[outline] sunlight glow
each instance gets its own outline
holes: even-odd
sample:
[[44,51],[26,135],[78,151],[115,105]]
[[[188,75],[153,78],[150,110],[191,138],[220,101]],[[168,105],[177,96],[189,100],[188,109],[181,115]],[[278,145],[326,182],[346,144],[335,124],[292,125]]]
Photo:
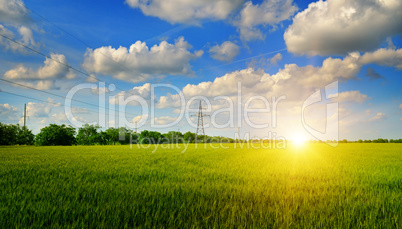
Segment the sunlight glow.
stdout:
[[303,145],[307,142],[307,138],[302,134],[301,133],[297,133],[293,135],[292,139],[291,139],[294,144],[298,146],[302,146]]

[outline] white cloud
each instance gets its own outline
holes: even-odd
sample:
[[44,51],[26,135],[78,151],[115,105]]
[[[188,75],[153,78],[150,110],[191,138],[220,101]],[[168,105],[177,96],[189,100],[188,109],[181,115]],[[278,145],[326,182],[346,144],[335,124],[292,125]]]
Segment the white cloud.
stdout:
[[378,121],[382,120],[386,118],[386,114],[384,113],[378,112],[380,113],[377,113],[374,117],[370,118],[369,122],[370,121]]
[[[7,50],[8,49],[14,50],[19,49],[18,45],[2,37],[0,37],[0,45],[4,46]],[[8,37],[13,38],[15,36],[14,33],[9,30],[2,25],[0,23],[0,33]]]
[[25,26],[20,26],[18,30],[19,33],[22,37],[23,44],[27,45],[31,44],[33,46],[37,46],[37,45],[34,40],[32,30],[29,28]]
[[106,94],[110,92],[110,90],[106,87],[100,87],[94,86],[91,88],[91,92],[98,95],[102,94]]
[[173,118],[168,116],[164,116],[162,117],[155,117],[154,119],[156,124],[161,125],[165,125],[171,123],[172,123],[178,118]]
[[55,80],[32,80],[28,81],[16,81],[20,84],[30,87],[40,90],[44,90],[57,89],[56,85],[55,84]]
[[[164,109],[162,108],[175,107],[180,107],[180,95],[178,94],[174,94],[168,93],[164,96],[161,96],[157,104],[157,108]],[[176,111],[175,113],[177,113]]]
[[[71,125],[70,120],[75,120],[73,121],[78,122],[87,123],[88,122],[84,117],[76,115],[77,114],[83,115],[89,113],[89,110],[87,108],[77,107],[71,107],[71,113],[66,113],[62,107],[63,112],[58,109],[63,105],[59,102],[55,102],[51,97],[46,100],[50,103],[43,103],[29,102],[27,105],[27,116],[30,123],[37,123],[41,126],[45,126],[51,123],[55,123],[59,124],[62,123],[66,124]],[[22,117],[19,122],[21,124],[24,122]]]
[[[55,113],[48,116],[50,117],[43,117],[40,122],[41,124],[50,123],[66,123],[70,125],[70,120],[72,120],[75,122],[88,123],[88,120],[87,120],[83,117],[75,115],[72,114],[74,113],[57,112],[59,113]],[[77,113],[81,113],[83,112],[79,112]]]
[[[269,102],[272,107],[272,97],[286,96],[286,99],[280,103],[276,117],[278,118],[278,129],[277,133],[285,133],[290,131],[288,127],[294,125],[296,130],[301,124],[301,109],[303,101],[319,89],[324,87],[335,81],[347,81],[356,78],[363,66],[361,62],[361,55],[358,53],[351,53],[343,58],[326,58],[321,65],[315,66],[311,65],[303,66],[299,66],[296,64],[287,64],[275,73],[270,74],[261,69],[249,68],[231,72],[216,78],[212,81],[201,82],[196,84],[188,84],[182,88],[182,92],[187,102],[195,96],[204,96],[212,103],[205,112],[211,115],[211,121],[214,112],[216,112],[220,109],[229,107],[223,100],[214,101],[213,98],[220,96],[226,96],[232,99],[235,111],[237,108],[237,103],[238,83],[241,83],[241,94],[242,100],[240,104],[245,106],[245,101],[255,95],[265,97]],[[167,93],[157,98],[157,108],[171,108],[175,114],[180,112],[181,99],[180,94],[173,94]],[[361,103],[371,98],[357,91],[346,91],[338,94],[338,102],[354,102]],[[340,129],[343,131],[354,125],[358,119],[354,117],[350,119],[348,113],[353,111],[351,107],[345,108],[339,107],[342,109],[339,116]],[[311,107],[312,115],[310,115],[317,125],[325,128],[326,108],[324,103],[322,111],[317,112],[317,105]],[[259,115],[258,122],[262,124],[270,122],[270,117],[276,114],[268,113]],[[223,112],[216,116],[214,119],[223,124],[227,121],[229,116]],[[371,121],[380,120],[387,117],[382,113],[375,116],[372,114],[367,114],[366,120],[368,121],[372,117]],[[165,118],[160,117],[154,121],[158,124],[166,124],[175,120],[171,117]],[[259,103],[250,103],[249,107],[266,108],[265,104]],[[187,104],[192,108],[197,108],[194,104]],[[191,113],[195,110],[185,110],[185,112]],[[146,88],[144,84],[138,88]],[[239,114],[235,114],[244,117],[243,113]],[[332,116],[334,119],[339,117]]]
[[258,39],[264,39],[264,35],[258,27],[259,25],[265,26],[269,25],[274,26],[282,21],[289,19],[297,10],[297,7],[294,5],[292,0],[265,0],[260,4],[255,5],[250,1],[246,2],[240,13],[239,18],[233,22],[238,28],[240,32],[240,39],[247,41]]
[[199,24],[201,20],[205,19],[218,20],[226,19],[233,11],[240,7],[244,0],[188,0],[184,1],[180,0],[126,0],[126,3],[133,8],[139,8],[145,15],[154,16],[172,23]]
[[149,117],[149,115],[139,115],[135,117],[132,119],[133,124],[134,123],[138,122],[136,123],[139,124],[137,123],[142,123],[142,125],[143,125]]
[[157,17],[173,24],[177,23],[199,25],[204,20],[223,20],[230,19],[240,32],[240,39],[247,41],[264,38],[264,34],[261,32],[260,27],[271,26],[275,26],[282,21],[289,19],[297,10],[297,7],[293,4],[293,0],[265,0],[260,4],[254,4],[250,1],[243,4],[245,0],[188,0],[184,1],[180,0],[126,0],[126,3],[133,8],[139,8],[145,15]]
[[402,70],[402,49],[396,49],[398,50],[392,49],[384,49],[382,48],[372,52],[365,53],[361,58],[359,62],[366,65],[367,64],[375,63],[380,65],[398,68],[400,70]]
[[362,94],[358,91],[344,91],[346,92],[341,92],[337,94],[339,95],[331,100],[339,103],[348,102],[353,102],[362,103],[368,100],[369,99],[367,95],[363,94]]
[[402,109],[402,104],[400,104],[399,107],[399,109]]
[[[39,44],[34,41],[32,30],[26,26],[32,26],[32,21],[29,15],[29,12],[24,5],[23,1],[19,0],[0,0],[0,24],[0,31],[2,34],[27,46],[39,47]],[[0,37],[0,45],[6,48],[6,50],[10,50],[14,52],[20,52],[25,53],[29,52],[25,48],[20,45],[9,40],[3,37]]]
[[240,47],[232,42],[230,41],[226,41],[219,45],[218,44],[209,49],[209,53],[210,53],[212,58],[217,60],[224,61],[231,61],[238,55],[240,51]]
[[[295,64],[288,64],[273,75],[266,73],[261,69],[256,70],[252,68],[245,69],[228,73],[221,77],[217,77],[213,82],[202,82],[198,84],[188,84],[181,90],[187,99],[199,95],[209,97],[209,98],[222,95],[229,96],[236,96],[239,81],[242,87],[242,96],[262,95],[268,98],[272,96],[286,96],[288,101],[301,101],[305,99],[318,88],[322,88],[327,85],[337,80],[342,81],[348,80],[356,78],[356,75],[360,72],[361,66],[358,62],[360,55],[356,53],[353,53],[343,59],[331,58],[327,58],[323,63],[321,67],[315,67],[310,65],[301,67]],[[170,107],[178,107],[180,104],[180,96],[177,94],[168,94],[159,98],[158,106],[161,108]],[[358,99],[364,99],[362,94]]]
[[18,110],[17,108],[6,103],[7,104],[0,104],[0,116],[15,115],[16,115]]
[[[25,26],[20,26],[18,29],[19,36],[19,40],[16,39],[16,37],[15,33],[11,31],[2,25],[0,23],[0,33],[23,44],[27,46],[29,46],[38,47],[39,45],[34,41],[32,30]],[[14,52],[28,53],[26,52],[28,52],[25,47],[22,46],[3,37],[0,37],[0,45],[4,47],[6,50],[10,50]]]
[[43,124],[47,122],[45,121],[49,121],[52,120],[56,122],[57,123],[64,123],[68,121],[68,120],[65,113],[63,112],[58,112],[60,113],[55,113],[50,116],[49,119],[50,120],[42,119],[41,122]]
[[181,37],[175,41],[175,44],[171,44],[163,40],[159,45],[155,45],[149,49],[144,42],[138,41],[132,45],[128,49],[124,47],[120,47],[117,49],[110,47],[102,47],[94,50],[90,49],[87,50],[83,66],[88,72],[99,73],[105,75],[110,75],[117,79],[132,82],[143,82],[155,76],[163,76],[168,74],[175,75],[185,75],[192,74],[190,63],[189,65],[190,60],[200,57],[203,53],[203,51],[197,51],[193,53],[187,50],[192,47],[183,39],[185,38]]
[[270,76],[266,73],[261,70],[256,70],[250,68],[225,74],[224,76],[216,78],[213,82],[202,82],[197,85],[188,84],[182,90],[185,96],[189,97],[199,95],[210,97],[222,95],[226,95],[228,96],[237,94],[237,83],[241,82],[243,87],[245,87],[247,91],[250,90],[256,93],[263,92],[269,90],[274,83]]
[[[150,99],[151,89],[151,84],[149,83],[145,83],[144,85],[140,86],[132,87],[134,88],[127,91],[122,91],[118,93],[118,94],[110,98],[109,101],[110,104],[116,104],[116,98],[117,100],[119,96],[121,96],[125,99],[127,99],[127,97],[134,96],[138,96],[142,97],[146,101]],[[136,106],[140,104],[136,101],[133,101],[127,104],[131,105]]]
[[51,103],[41,103],[29,102],[27,105],[27,116],[31,118],[38,117],[43,117],[41,118],[48,117],[51,112],[53,108],[58,107],[62,105],[61,103],[55,103],[55,101],[53,99],[49,98],[46,100]]
[[65,66],[52,60],[53,59],[63,63],[68,64],[67,60],[65,56],[61,54],[51,54],[51,59],[46,58],[44,62],[44,66],[40,67],[38,70],[34,70],[23,65],[19,65],[15,68],[8,71],[4,74],[3,78],[9,80],[16,81],[22,84],[40,89],[52,89],[55,87],[54,80],[59,79],[71,79],[75,78],[75,74],[72,70]]
[[402,2],[398,0],[332,0],[322,1],[320,0],[310,4],[308,8],[296,15],[293,20],[293,24],[289,26],[284,35],[285,42],[289,51],[298,54],[321,55],[344,54],[353,51],[368,51],[376,48],[390,36],[402,33]]
[[16,23],[21,24],[21,23],[25,23],[31,20],[28,14],[29,14],[23,2],[19,0],[0,0],[0,22],[8,23],[12,23],[12,24]]

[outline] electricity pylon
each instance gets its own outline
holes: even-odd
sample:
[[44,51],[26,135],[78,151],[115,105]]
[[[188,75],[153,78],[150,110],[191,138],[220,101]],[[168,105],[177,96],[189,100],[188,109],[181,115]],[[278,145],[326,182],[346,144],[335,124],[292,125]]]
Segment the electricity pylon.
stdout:
[[202,135],[203,136],[203,140],[205,143],[205,134],[203,118],[204,117],[211,116],[209,115],[203,114],[202,110],[203,110],[201,101],[200,99],[199,106],[199,110],[197,114],[191,115],[198,118],[197,125],[197,129],[195,135],[195,141],[197,144],[198,140],[198,135]]

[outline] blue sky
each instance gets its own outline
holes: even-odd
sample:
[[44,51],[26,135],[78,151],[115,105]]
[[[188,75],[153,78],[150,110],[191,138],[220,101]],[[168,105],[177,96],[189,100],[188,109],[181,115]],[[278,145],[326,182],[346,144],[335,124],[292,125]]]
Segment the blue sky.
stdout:
[[[128,125],[131,129],[136,121],[139,130],[150,129],[165,132],[172,130],[195,131],[194,119],[175,121],[180,115],[178,98],[181,92],[187,102],[196,96],[201,96],[210,101],[207,134],[233,137],[241,126],[241,137],[246,134],[262,138],[272,133],[286,138],[303,137],[307,139],[318,138],[305,128],[306,124],[321,132],[334,131],[334,135],[325,135],[329,139],[347,139],[402,138],[402,52],[400,48],[402,43],[402,3],[398,1],[330,0],[322,1],[271,0],[253,1],[233,0],[211,1],[188,1],[184,4],[177,0],[75,1],[61,1],[0,0],[0,78],[0,123],[21,123],[24,103],[28,104],[28,127],[38,133],[41,128],[51,123],[99,123],[103,128]],[[156,88],[153,100],[156,105],[154,112],[145,111],[135,101],[125,107],[125,119],[130,123],[123,123],[123,117],[115,118],[110,112],[122,110],[111,102],[117,95],[137,95],[150,104],[152,87],[157,84],[172,85],[180,91],[164,86]],[[310,95],[335,81],[339,83],[337,97],[302,111],[302,105]],[[116,90],[109,90],[81,89],[73,98],[93,105],[73,101],[71,114],[65,111],[65,97],[72,88],[84,84],[101,85],[93,77],[105,82],[107,89],[112,83]],[[272,102],[269,111],[251,114],[246,122],[243,112],[247,98],[255,98],[248,106],[262,110],[261,96],[268,101],[281,96],[287,97],[279,103],[277,113],[273,112]],[[337,128],[328,123],[325,106],[327,102],[338,103]],[[100,94],[105,98],[106,113],[104,122],[99,118]],[[222,96],[229,98],[236,104],[233,114],[227,110],[230,106],[229,102],[223,102]],[[241,84],[242,101],[238,101],[237,84]],[[48,59],[21,45],[28,47],[52,58]],[[65,63],[73,68],[66,68],[57,62]],[[195,98],[190,107],[197,107]],[[47,95],[44,91],[61,96]],[[306,123],[301,122],[303,112]],[[237,111],[239,102],[242,112]]]

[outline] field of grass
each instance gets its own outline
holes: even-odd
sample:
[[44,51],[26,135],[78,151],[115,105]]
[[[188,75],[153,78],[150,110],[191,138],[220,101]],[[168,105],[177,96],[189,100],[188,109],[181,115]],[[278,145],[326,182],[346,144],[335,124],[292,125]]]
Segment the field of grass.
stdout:
[[231,144],[224,145],[231,149],[210,147],[204,148],[191,145],[185,153],[179,153],[183,148],[159,149],[152,153],[154,145],[144,150],[125,146],[22,147],[0,147],[0,228],[35,227],[91,228],[144,227],[165,227],[186,228],[190,227],[311,228],[354,228],[358,227],[381,228],[402,228],[402,144],[373,144],[341,144],[335,148],[322,144],[308,144],[301,147],[289,146],[287,150],[273,149],[242,149]]

